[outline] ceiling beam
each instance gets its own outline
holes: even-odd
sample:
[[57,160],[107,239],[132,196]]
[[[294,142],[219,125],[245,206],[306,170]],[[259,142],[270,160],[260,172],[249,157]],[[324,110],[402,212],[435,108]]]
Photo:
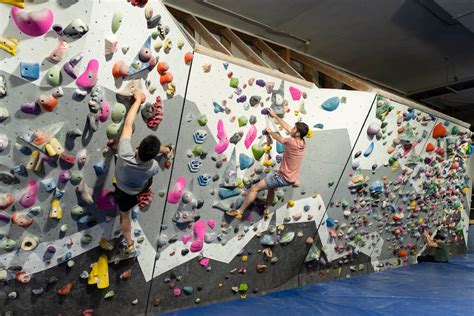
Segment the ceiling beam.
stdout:
[[262,40],[258,38],[254,38],[253,42],[258,49],[264,54],[270,58],[276,65],[277,67],[285,73],[292,75],[299,78],[304,79],[296,70],[292,67],[281,57],[269,46]]
[[272,68],[241,39],[231,30],[228,28],[224,28],[221,32],[222,36],[223,36],[228,40],[241,52],[245,55],[248,60],[258,65],[263,66],[268,68]]
[[217,39],[215,37],[198,19],[191,15],[186,15],[185,20],[194,30],[194,31],[198,33],[211,48],[215,50],[228,55],[232,55],[230,51]]

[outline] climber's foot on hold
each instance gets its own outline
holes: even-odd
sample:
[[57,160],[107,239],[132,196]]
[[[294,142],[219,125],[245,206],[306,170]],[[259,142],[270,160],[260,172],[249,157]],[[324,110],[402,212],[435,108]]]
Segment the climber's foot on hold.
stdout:
[[125,253],[127,254],[131,254],[135,251],[134,242],[133,240],[129,240],[131,241],[127,242],[127,248],[125,249]]
[[232,211],[227,211],[226,213],[227,215],[235,218],[239,220],[241,220],[243,216],[243,214],[237,210],[230,210]]

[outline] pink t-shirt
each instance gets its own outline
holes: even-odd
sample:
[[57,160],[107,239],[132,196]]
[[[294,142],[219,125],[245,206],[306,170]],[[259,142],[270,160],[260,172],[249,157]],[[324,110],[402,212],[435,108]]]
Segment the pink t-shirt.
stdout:
[[294,183],[299,181],[300,170],[304,154],[304,150],[306,146],[305,140],[294,137],[290,138],[285,138],[283,142],[285,148],[279,172],[287,181]]

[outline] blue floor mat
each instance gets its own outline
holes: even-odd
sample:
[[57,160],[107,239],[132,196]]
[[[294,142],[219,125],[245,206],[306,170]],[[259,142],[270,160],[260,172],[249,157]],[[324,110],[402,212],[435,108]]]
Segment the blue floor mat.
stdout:
[[165,315],[247,315],[251,314],[260,315],[376,315],[474,315],[474,253],[463,256],[450,258],[450,262],[446,264],[426,263],[375,273],[358,277],[313,285],[259,296],[189,309],[170,313]]

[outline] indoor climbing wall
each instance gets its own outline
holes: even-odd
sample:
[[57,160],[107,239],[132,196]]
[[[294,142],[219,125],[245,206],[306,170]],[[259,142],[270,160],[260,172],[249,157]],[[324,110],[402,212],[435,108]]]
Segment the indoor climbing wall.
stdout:
[[113,261],[120,247],[118,212],[113,196],[114,153],[126,112],[131,103],[131,91],[135,88],[142,88],[147,98],[135,122],[133,142],[136,147],[147,134],[156,134],[164,145],[175,144],[192,54],[192,49],[162,4],[156,0],[144,7],[145,1],[90,1],[60,0],[56,1],[27,1],[21,9],[23,1],[15,1],[20,7],[0,3],[0,180],[0,268],[2,312],[9,310],[25,315],[33,310],[40,314],[52,309],[66,315],[89,309],[115,311],[128,310],[132,313],[144,313],[148,293],[146,283],[150,280],[154,266],[156,242],[161,222],[172,162],[168,157],[159,156],[160,171],[153,183],[154,199],[149,207],[133,209],[133,232],[139,255],[137,260]]
[[[298,286],[297,278],[311,244],[320,242],[319,237],[313,237],[334,191],[335,185],[350,155],[364,121],[375,98],[374,94],[364,92],[322,89],[303,86],[196,53],[194,57],[182,119],[163,225],[159,241],[160,249],[152,287],[150,311],[181,308],[192,304],[246,296],[250,294],[273,289]],[[300,120],[308,124],[314,134],[308,140],[299,186],[277,190],[270,220],[262,219],[265,193],[259,195],[260,202],[249,208],[241,221],[226,216],[225,211],[233,209],[241,204],[246,191],[252,183],[278,170],[284,148],[280,143],[267,144],[267,139],[261,132],[267,127],[280,131],[281,135],[288,137],[264,111],[269,107],[274,108],[291,125]]]
[[[81,1],[77,0],[40,1],[0,0],[0,271],[2,312],[43,314],[52,309],[62,314],[92,313],[136,314],[169,310],[312,283],[357,275],[413,262],[413,256],[425,250],[420,236],[424,230],[445,232],[453,249],[461,250],[467,237],[468,192],[470,187],[467,159],[471,152],[470,132],[462,127],[368,92],[322,89],[267,75],[192,51],[179,27],[160,1],[132,0]],[[150,205],[132,209],[132,229],[139,256],[117,262],[120,245],[118,213],[113,196],[114,154],[123,121],[131,102],[131,92],[138,87],[147,95],[135,122],[133,142],[135,146],[148,134],[156,134],[163,144],[175,149],[174,157],[157,156],[161,168],[152,185],[154,196]],[[261,134],[267,127],[288,136],[265,112],[270,107],[292,125],[301,120],[311,128],[298,185],[277,190],[269,220],[262,217],[267,194],[261,193],[240,221],[226,216],[225,211],[239,207],[252,183],[278,170],[285,146]]]

